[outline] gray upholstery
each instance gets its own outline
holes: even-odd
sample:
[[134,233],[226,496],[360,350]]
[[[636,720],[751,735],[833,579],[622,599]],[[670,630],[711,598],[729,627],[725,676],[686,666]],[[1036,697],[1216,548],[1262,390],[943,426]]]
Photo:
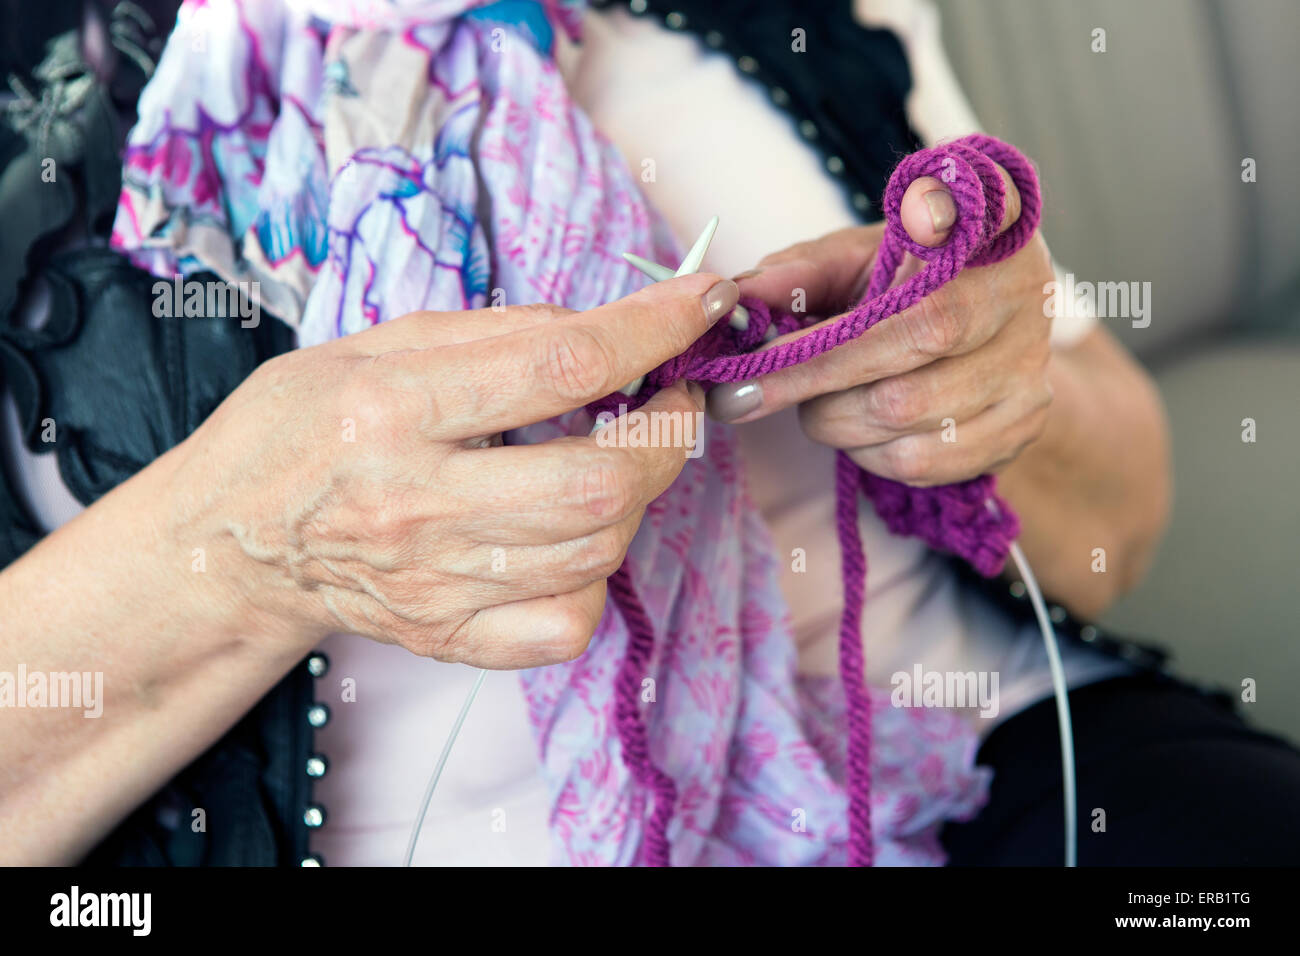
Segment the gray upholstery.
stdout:
[[[1044,232],[1057,260],[1081,280],[1152,282],[1152,322],[1145,330],[1115,318],[1105,322],[1155,373],[1168,405],[1174,437],[1176,502],[1172,526],[1147,581],[1109,613],[1102,623],[1157,640],[1174,650],[1179,673],[1234,689],[1248,676],[1257,680],[1259,700],[1245,709],[1261,724],[1300,740],[1300,659],[1296,604],[1300,594],[1300,507],[1294,495],[1300,464],[1300,261],[1300,113],[1299,2],[1278,0],[1229,3],[1212,0],[938,0],[946,49],[985,129],[1016,143],[1037,160],[1045,185]],[[1257,420],[1257,443],[1241,442],[1243,417]],[[1244,157],[1256,159],[1257,183],[1241,182]],[[1092,30],[1106,29],[1106,53],[1091,52]]]

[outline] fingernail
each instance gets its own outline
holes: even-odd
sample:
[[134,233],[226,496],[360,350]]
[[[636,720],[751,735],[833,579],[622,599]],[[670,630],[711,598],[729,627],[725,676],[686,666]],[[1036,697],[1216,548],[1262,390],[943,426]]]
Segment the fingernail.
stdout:
[[758,409],[762,404],[762,387],[756,382],[745,382],[719,385],[709,392],[707,400],[707,409],[710,415],[718,421],[727,422],[734,421]]
[[737,282],[756,277],[764,271],[762,268],[754,268],[745,271],[733,277],[733,281]]
[[938,233],[943,233],[950,229],[955,222],[956,214],[955,204],[946,190],[936,189],[924,194],[924,198],[927,204],[932,222],[933,229]]
[[724,279],[713,285],[703,297],[702,301],[705,309],[708,326],[711,327],[725,315],[732,311],[738,302],[739,296],[739,289],[734,281]]

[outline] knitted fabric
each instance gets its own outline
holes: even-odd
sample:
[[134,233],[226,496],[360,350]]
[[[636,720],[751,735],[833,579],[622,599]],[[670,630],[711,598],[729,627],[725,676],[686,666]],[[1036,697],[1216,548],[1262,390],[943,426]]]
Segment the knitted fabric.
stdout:
[[[886,226],[864,297],[855,309],[791,342],[754,353],[770,326],[784,334],[821,321],[770,311],[762,301],[744,300],[751,316],[747,327],[739,331],[722,321],[685,352],[652,371],[634,399],[618,392],[589,406],[595,414],[643,404],[657,390],[685,378],[709,385],[747,380],[799,364],[856,338],[878,322],[902,312],[955,278],[965,267],[995,264],[1018,251],[1038,226],[1041,206],[1036,174],[1030,162],[1012,147],[991,137],[979,134],[911,154],[894,170],[884,196]],[[836,453],[837,536],[841,549],[845,604],[841,620],[839,662],[847,709],[848,731],[849,865],[871,865],[873,855],[870,827],[870,706],[864,680],[861,619],[865,593],[866,560],[857,524],[857,495],[861,489],[893,533],[919,537],[932,547],[961,556],[986,577],[998,574],[1019,531],[1018,518],[996,494],[992,475],[936,488],[915,488],[861,471],[843,451]],[[649,758],[646,732],[637,703],[641,679],[656,640],[625,563],[611,579],[609,592],[620,607],[631,635],[618,680],[617,723],[624,759],[638,781],[655,795],[643,848],[643,863],[669,865],[666,829],[676,797],[674,783]],[[900,221],[902,195],[914,180],[927,176],[942,178],[954,198],[958,216],[947,241],[937,249],[921,246],[908,236]],[[1001,236],[997,232],[1005,211],[1005,186],[994,162],[1006,169],[1020,193],[1022,208],[1018,220]],[[890,287],[907,251],[926,262],[926,266],[900,285]]]

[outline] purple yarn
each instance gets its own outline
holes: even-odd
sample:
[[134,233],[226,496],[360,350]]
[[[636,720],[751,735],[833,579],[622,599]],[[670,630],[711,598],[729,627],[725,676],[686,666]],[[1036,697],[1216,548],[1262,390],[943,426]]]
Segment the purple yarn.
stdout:
[[[908,155],[893,172],[884,194],[885,230],[864,298],[852,312],[790,343],[756,353],[770,325],[783,335],[823,320],[772,311],[760,300],[742,300],[751,313],[748,328],[738,331],[721,321],[682,354],[651,371],[636,397],[616,393],[589,405],[592,414],[641,406],[658,390],[685,378],[708,385],[748,380],[796,365],[854,339],[878,322],[903,311],[955,278],[966,267],[998,263],[1026,245],[1038,224],[1041,212],[1039,185],[1032,164],[1011,146],[989,136],[978,134]],[[931,547],[958,555],[988,578],[998,574],[1020,529],[1016,515],[996,494],[994,476],[988,475],[945,487],[915,488],[862,471],[843,451],[836,454],[837,535],[841,549],[845,600],[840,629],[839,661],[847,708],[848,863],[853,866],[871,866],[870,785],[870,720],[860,628],[865,596],[866,560],[857,523],[857,492],[866,495],[891,533],[918,537]],[[654,804],[642,849],[642,864],[669,866],[667,828],[676,799],[676,785],[650,758],[647,731],[639,710],[640,683],[656,639],[633,585],[627,561],[609,580],[609,588],[629,630],[629,645],[617,678],[616,721],[624,761],[639,784],[653,795]],[[905,233],[899,212],[904,192],[913,181],[928,175],[946,183],[958,212],[947,243],[935,249],[919,245]],[[1005,185],[994,163],[1006,169],[1020,193],[1021,215],[1001,237],[996,234],[1005,210]],[[896,288],[889,288],[907,251],[927,265]]]

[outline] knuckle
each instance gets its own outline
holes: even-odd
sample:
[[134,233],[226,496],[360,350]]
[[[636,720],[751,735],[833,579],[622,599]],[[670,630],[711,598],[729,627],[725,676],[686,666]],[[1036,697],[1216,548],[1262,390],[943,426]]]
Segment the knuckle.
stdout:
[[550,640],[547,644],[554,649],[552,658],[555,663],[574,661],[586,652],[596,627],[597,621],[592,619],[584,608],[568,602],[562,602],[549,616]]
[[626,545],[619,534],[611,531],[593,536],[583,550],[582,573],[585,580],[605,579],[614,574],[622,563]]
[[610,384],[614,365],[604,338],[595,330],[586,326],[573,326],[543,337],[542,354],[539,363],[542,376],[548,387],[562,400],[578,405],[607,393],[619,386]]
[[883,450],[886,466],[897,480],[910,485],[923,485],[931,473],[933,465],[932,456],[921,441],[909,439],[900,439],[886,445]]
[[408,511],[400,506],[392,495],[373,494],[369,503],[362,510],[368,537],[386,553],[394,553],[402,551],[411,539],[411,519]]
[[388,493],[378,482],[349,480],[338,485],[336,493],[309,520],[302,523],[299,530],[302,540],[310,546],[328,542],[364,552],[366,562],[373,570],[385,573],[397,571],[407,563],[414,539],[413,527],[416,521],[395,495]]
[[354,434],[368,437],[383,434],[390,428],[393,411],[391,407],[385,407],[380,390],[367,370],[354,370],[340,385],[336,400],[340,424],[351,422]]
[[915,350],[928,358],[937,358],[948,354],[961,344],[963,331],[961,317],[950,296],[941,292],[925,297],[918,303],[917,310],[908,326]]
[[630,510],[634,501],[633,494],[614,456],[598,456],[585,464],[579,478],[578,499],[587,513],[599,519],[612,521],[624,517]]
[[866,390],[867,414],[892,430],[903,430],[915,424],[922,413],[921,397],[917,389],[899,375],[879,382]]

